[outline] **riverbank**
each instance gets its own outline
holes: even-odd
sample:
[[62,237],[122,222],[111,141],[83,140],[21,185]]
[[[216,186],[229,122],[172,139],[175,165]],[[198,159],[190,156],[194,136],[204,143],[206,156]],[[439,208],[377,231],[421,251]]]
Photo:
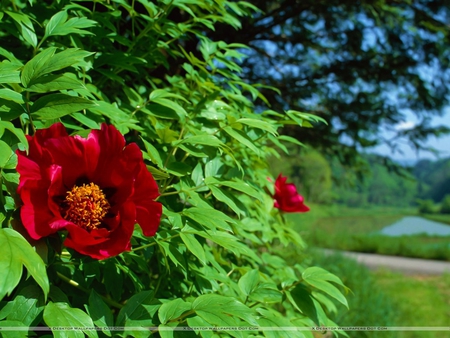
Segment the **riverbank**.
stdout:
[[379,234],[381,230],[407,216],[416,216],[414,208],[404,209],[384,207],[352,208],[337,206],[312,205],[310,212],[302,214],[291,214],[286,216],[294,230],[300,233],[307,243],[314,247],[395,256],[450,261],[450,236],[438,236],[421,234],[392,237]]

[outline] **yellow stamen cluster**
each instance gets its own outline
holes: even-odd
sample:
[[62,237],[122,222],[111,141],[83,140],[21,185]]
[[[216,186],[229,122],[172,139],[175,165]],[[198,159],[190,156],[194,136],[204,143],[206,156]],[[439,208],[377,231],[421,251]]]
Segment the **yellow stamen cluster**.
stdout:
[[107,200],[105,195],[98,185],[91,183],[87,185],[85,183],[81,186],[74,186],[71,191],[68,191],[65,200],[65,204],[67,207],[64,218],[65,219],[87,230],[97,229],[108,212],[110,208],[110,204]]

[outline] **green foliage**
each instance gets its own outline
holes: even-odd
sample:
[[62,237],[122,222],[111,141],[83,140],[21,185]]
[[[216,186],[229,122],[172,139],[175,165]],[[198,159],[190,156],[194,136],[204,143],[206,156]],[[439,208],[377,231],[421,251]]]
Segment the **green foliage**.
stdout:
[[[302,127],[315,126],[300,130],[296,125],[287,125],[284,132],[328,155],[335,154],[342,163],[357,165],[359,150],[383,144],[400,151],[402,144],[407,143],[418,149],[427,148],[426,141],[431,136],[439,136],[450,132],[448,126],[434,126],[432,117],[441,115],[448,104],[448,86],[449,64],[447,42],[450,32],[447,25],[450,10],[446,2],[422,0],[394,1],[386,0],[356,2],[352,1],[278,0],[249,0],[263,11],[243,23],[244,30],[237,36],[230,34],[227,26],[220,26],[208,35],[217,40],[238,42],[249,45],[251,49],[244,51],[250,56],[242,62],[245,78],[278,88],[278,93],[262,87],[262,92],[274,110],[290,108],[302,111],[313,112],[327,121],[332,127],[306,120]],[[399,123],[410,120],[410,114],[414,114],[419,122],[411,129],[395,128]],[[196,46],[192,43],[190,51],[195,52]]]
[[418,206],[418,212],[422,214],[431,214],[436,213],[437,209],[436,205],[434,204],[433,200],[429,199],[423,200],[418,199],[416,202]]
[[447,194],[442,201],[440,208],[440,213],[445,214],[450,214],[450,194]]
[[[299,235],[288,227],[279,211],[273,208],[273,183],[269,182],[267,158],[296,140],[278,134],[285,124],[311,125],[321,119],[296,111],[276,112],[269,110],[255,114],[254,100],[266,98],[257,90],[262,86],[242,80],[238,62],[246,45],[210,40],[206,34],[221,24],[235,30],[256,9],[247,2],[219,1],[68,1],[0,1],[0,164],[2,193],[0,197],[0,262],[3,279],[0,284],[0,326],[51,326],[54,336],[130,336],[145,337],[154,333],[167,338],[175,335],[166,329],[181,326],[258,326],[254,333],[269,337],[287,334],[264,330],[264,326],[330,325],[326,303],[334,299],[345,305],[340,278],[299,261],[290,265],[278,254],[290,244],[303,249],[304,244]],[[15,150],[28,150],[26,135],[32,135],[36,129],[46,128],[60,121],[74,135],[85,136],[105,122],[115,125],[127,140],[140,145],[148,169],[158,182],[161,195],[158,200],[164,207],[160,227],[154,237],[147,237],[136,227],[132,240],[132,250],[101,262],[61,246],[65,235],[63,231],[35,242],[28,237],[20,219],[20,199],[16,193],[19,180]],[[213,336],[249,336],[249,331],[220,331]],[[195,334],[210,338],[213,332],[197,330]],[[188,48],[193,42],[200,53],[192,53]],[[124,327],[123,332],[112,332],[111,326]],[[33,279],[22,276],[23,265]],[[76,327],[71,331],[59,331],[57,327]],[[155,332],[142,331],[139,327],[153,327]]]
[[[376,280],[367,269],[351,259],[338,255],[325,256],[319,252],[313,252],[312,257],[313,264],[324,268],[335,274],[341,276],[343,282],[349,287],[351,291],[347,296],[349,305],[349,309],[337,303],[334,309],[332,319],[344,326],[404,326],[403,322],[399,320],[404,313],[399,313],[400,305],[394,301],[390,295],[377,285]],[[348,337],[397,337],[399,332],[361,332],[347,331]]]

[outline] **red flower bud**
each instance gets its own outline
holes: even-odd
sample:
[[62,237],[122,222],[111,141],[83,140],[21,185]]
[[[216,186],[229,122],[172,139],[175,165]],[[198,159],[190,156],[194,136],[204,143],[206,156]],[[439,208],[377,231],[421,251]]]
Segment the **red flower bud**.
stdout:
[[276,180],[275,183],[274,207],[275,207],[285,212],[306,212],[310,210],[304,203],[304,198],[298,193],[296,188],[294,184],[290,183],[288,184],[286,183],[287,177],[283,177],[281,173]]

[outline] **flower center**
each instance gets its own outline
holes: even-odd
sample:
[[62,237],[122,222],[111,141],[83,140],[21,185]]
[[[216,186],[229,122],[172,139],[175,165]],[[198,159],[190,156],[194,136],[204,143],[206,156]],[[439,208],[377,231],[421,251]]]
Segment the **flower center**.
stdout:
[[81,186],[74,186],[71,191],[68,191],[65,200],[67,207],[64,218],[65,219],[87,230],[97,229],[108,212],[110,208],[110,205],[105,196],[105,195],[98,185],[91,183],[87,185],[85,183]]

